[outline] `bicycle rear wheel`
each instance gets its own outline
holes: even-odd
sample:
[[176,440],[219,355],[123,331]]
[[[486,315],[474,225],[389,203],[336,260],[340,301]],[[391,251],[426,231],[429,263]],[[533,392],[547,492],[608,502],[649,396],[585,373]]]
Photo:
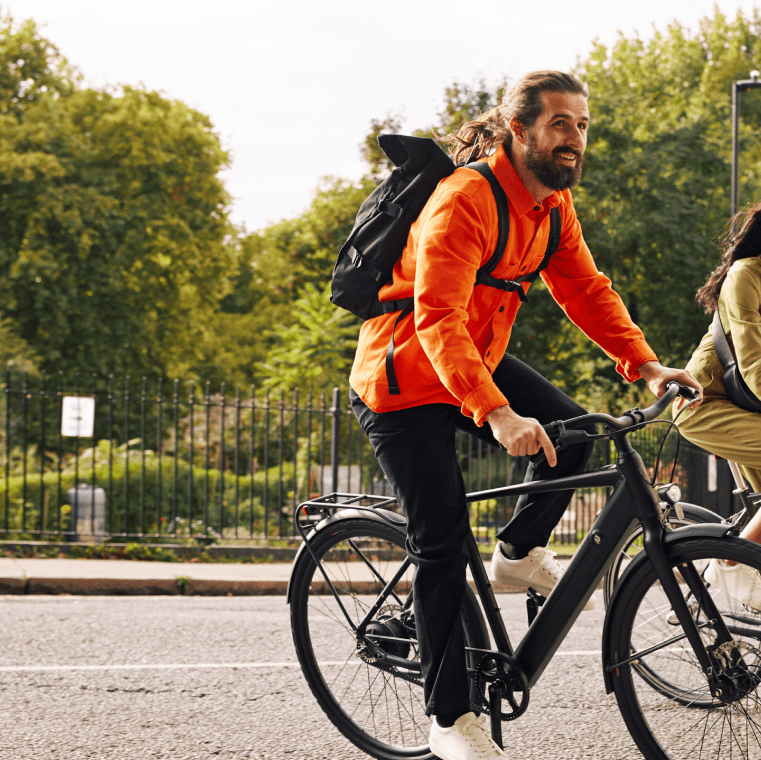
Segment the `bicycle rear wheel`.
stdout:
[[[356,625],[362,620],[405,559],[404,534],[396,527],[371,519],[354,518],[338,521],[317,532],[310,543],[338,594],[343,610],[325,582],[311,555],[303,553],[292,574],[291,621],[295,647],[303,672],[316,699],[329,718],[348,739],[365,752],[380,760],[418,759],[432,758],[428,745],[430,718],[426,717],[411,596],[412,566],[407,570],[378,610],[368,628],[387,653],[406,660],[409,666],[387,666],[358,653],[358,638],[347,617]],[[489,649],[489,639],[480,608],[472,591],[468,588],[462,614],[466,646]],[[475,668],[479,655],[467,653],[468,667]],[[478,696],[474,693],[471,701],[478,702]]]
[[[708,586],[708,590],[732,636],[732,641],[718,644],[717,624],[709,619],[690,591],[679,568],[689,562],[698,570],[716,557],[744,564],[754,571],[761,572],[761,546],[733,537],[705,537],[680,540],[669,549],[671,566],[708,650],[723,693],[714,695],[693,651],[649,562],[644,562],[625,578],[609,609],[609,635],[605,653],[607,671],[623,717],[635,742],[647,760],[723,760],[761,757],[761,626],[758,612],[744,605],[737,590],[731,587]],[[661,688],[654,688],[654,678],[661,679]]]

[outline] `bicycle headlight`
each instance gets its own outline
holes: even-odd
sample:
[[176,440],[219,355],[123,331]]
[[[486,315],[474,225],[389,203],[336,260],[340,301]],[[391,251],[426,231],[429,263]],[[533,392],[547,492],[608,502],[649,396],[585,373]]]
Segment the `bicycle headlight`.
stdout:
[[680,501],[682,496],[680,487],[674,483],[673,483],[658,487],[657,491],[660,499],[671,504],[675,504]]

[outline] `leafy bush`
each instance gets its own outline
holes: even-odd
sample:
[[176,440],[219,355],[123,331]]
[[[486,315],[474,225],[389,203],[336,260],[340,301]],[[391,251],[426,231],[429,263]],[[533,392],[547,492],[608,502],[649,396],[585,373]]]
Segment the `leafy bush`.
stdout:
[[[185,462],[163,457],[160,464],[158,456],[146,451],[145,461],[134,452],[127,463],[126,457],[96,464],[93,471],[92,464],[80,458],[78,483],[104,488],[106,495],[105,529],[108,534],[151,534],[180,539],[215,539],[232,535],[238,525],[238,536],[264,534],[266,513],[268,534],[273,535],[277,532],[279,512],[282,504],[281,522],[290,525],[292,492],[279,485],[281,470],[284,485],[293,482],[293,464],[288,463],[255,473],[253,478],[196,467],[192,468]],[[0,480],[0,529],[20,536],[42,531],[64,533],[73,531],[69,491],[77,482],[76,473],[68,468],[60,472],[50,472],[25,479],[19,475]],[[89,498],[77,506],[89,516]]]

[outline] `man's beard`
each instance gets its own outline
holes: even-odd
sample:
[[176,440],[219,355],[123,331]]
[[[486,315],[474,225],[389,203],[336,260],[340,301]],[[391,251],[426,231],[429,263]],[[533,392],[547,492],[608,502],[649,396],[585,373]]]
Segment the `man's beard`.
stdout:
[[[527,140],[526,165],[544,186],[554,191],[561,191],[575,187],[579,184],[582,174],[582,157],[578,151],[567,146],[558,147],[553,150],[552,156],[548,158],[537,149],[536,142],[530,132]],[[572,153],[578,157],[574,166],[562,165],[555,157],[561,153]]]

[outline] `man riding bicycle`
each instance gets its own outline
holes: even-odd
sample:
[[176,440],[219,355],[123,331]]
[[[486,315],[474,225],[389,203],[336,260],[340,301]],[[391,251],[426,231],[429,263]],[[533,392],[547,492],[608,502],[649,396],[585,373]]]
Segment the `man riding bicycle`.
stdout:
[[[350,380],[352,407],[409,522],[406,550],[416,567],[413,594],[427,714],[433,715],[430,749],[443,760],[506,757],[470,709],[460,611],[466,580],[468,513],[455,445],[455,431],[459,428],[505,449],[513,456],[547,456],[529,464],[527,479],[562,477],[584,470],[592,446],[576,445],[557,454],[541,425],[584,414],[585,410],[506,349],[521,300],[518,293],[474,283],[476,271],[488,261],[498,241],[497,207],[489,183],[476,171],[458,169],[439,185],[411,230],[402,256],[394,268],[393,279],[380,292],[381,301],[414,297],[414,315],[396,323],[398,313],[383,314],[363,324]],[[607,278],[595,266],[573,207],[570,189],[579,183],[589,123],[586,86],[573,75],[544,70],[523,76],[497,106],[448,137],[455,162],[477,159],[486,161],[508,197],[510,229],[506,252],[492,276],[508,280],[537,269],[548,243],[551,208],[559,208],[562,226],[559,246],[541,275],[551,293],[570,319],[615,360],[617,369],[630,383],[643,377],[654,395],[662,395],[669,380],[701,389],[689,371],[662,367]],[[563,571],[546,546],[573,493],[562,491],[520,498],[511,521],[501,529],[491,571],[499,581],[549,594]],[[393,334],[394,367],[402,393],[390,394],[386,375],[386,351]]]

